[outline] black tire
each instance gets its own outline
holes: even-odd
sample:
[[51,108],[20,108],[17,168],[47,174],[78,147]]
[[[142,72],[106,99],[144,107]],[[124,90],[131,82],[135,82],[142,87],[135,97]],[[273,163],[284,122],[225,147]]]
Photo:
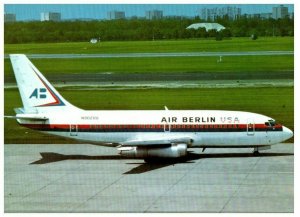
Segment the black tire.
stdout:
[[259,156],[260,155],[259,151],[254,151],[253,154],[255,156]]

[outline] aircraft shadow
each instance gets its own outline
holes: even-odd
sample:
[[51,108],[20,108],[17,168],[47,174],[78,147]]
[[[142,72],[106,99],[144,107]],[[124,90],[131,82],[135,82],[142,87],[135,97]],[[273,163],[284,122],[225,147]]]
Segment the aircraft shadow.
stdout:
[[[154,158],[150,160],[152,161],[140,163],[127,163],[130,164],[135,164],[140,165],[123,174],[138,174],[147,172],[180,163],[195,163],[192,161],[205,158],[230,158],[253,157],[267,157],[282,156],[286,156],[295,155],[292,153],[260,153],[258,156],[254,156],[253,153],[211,153],[205,154],[203,153],[199,154],[191,152],[187,152],[189,153],[184,157],[176,159],[170,159]],[[92,156],[86,155],[65,155],[57,153],[49,152],[42,152],[40,154],[42,158],[29,164],[45,164],[50,163],[67,160],[128,160],[132,159],[136,160],[136,158],[130,158],[117,155]]]

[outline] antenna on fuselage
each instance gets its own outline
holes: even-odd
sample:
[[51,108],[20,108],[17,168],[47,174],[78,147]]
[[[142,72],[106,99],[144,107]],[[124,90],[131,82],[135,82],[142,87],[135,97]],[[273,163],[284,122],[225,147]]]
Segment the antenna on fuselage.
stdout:
[[164,105],[165,110],[169,110],[166,105],[165,107]]

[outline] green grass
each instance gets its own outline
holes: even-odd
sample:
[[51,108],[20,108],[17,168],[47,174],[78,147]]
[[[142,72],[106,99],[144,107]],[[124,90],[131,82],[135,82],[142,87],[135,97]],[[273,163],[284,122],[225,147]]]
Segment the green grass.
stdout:
[[[174,57],[152,58],[102,58],[80,59],[32,59],[32,61],[38,69],[46,75],[61,76],[66,74],[79,73],[93,73],[104,72],[127,73],[163,72],[166,73],[202,72],[218,72],[222,73],[227,72],[233,73],[248,72],[254,73],[269,72],[275,72],[290,71],[293,75],[294,64],[294,60],[293,56],[230,56],[224,57],[221,63],[217,63],[218,57]],[[7,58],[4,62],[5,76],[12,76],[12,69],[10,61]]]
[[277,50],[286,51],[294,51],[294,37],[263,37],[254,41],[249,38],[234,38],[227,40],[217,41],[213,39],[176,40],[148,41],[113,42],[106,42],[106,41],[96,44],[91,44],[87,42],[76,43],[72,42],[64,43],[51,43],[29,44],[5,44],[4,49],[5,54],[19,53],[30,54],[46,54],[51,53],[55,54],[68,53],[82,54],[87,53],[128,53],[151,52],[187,52],[214,51],[218,52],[223,51],[260,51],[258,50],[271,51]]
[[[101,72],[128,73],[162,73],[207,72],[222,73],[225,77],[221,79],[228,79],[224,72],[237,73],[248,73],[254,78],[259,73],[263,72],[267,74],[272,72],[276,78],[276,73],[284,72],[288,72],[289,79],[293,77],[294,63],[293,55],[283,56],[228,56],[223,57],[223,62],[217,64],[218,57],[169,57],[137,58],[99,58],[77,59],[32,59],[32,62],[47,76],[52,76],[57,77],[75,73],[97,73]],[[229,51],[289,50],[294,51],[294,37],[269,37],[267,38],[260,38],[255,41],[245,38],[233,38],[230,40],[217,41],[210,39],[186,40],[142,41],[120,42],[102,42],[98,44],[82,43],[55,43],[33,44],[4,44],[5,54],[14,53],[23,53],[27,54],[34,53],[38,54],[45,53],[124,53],[153,52],[170,52]],[[11,65],[9,59],[4,59],[4,66],[5,82],[14,82]]]
[[[104,110],[114,110],[123,109],[127,110],[134,109],[164,109],[164,104],[170,109],[200,109],[233,110],[254,112],[266,115],[275,119],[294,131],[294,93],[292,87],[280,88],[272,87],[270,88],[239,88],[217,89],[160,89],[138,90],[105,90],[89,91],[62,89],[59,90],[65,98],[75,105],[83,109]],[[18,126],[15,120],[5,119],[4,124],[4,144],[25,143],[72,143],[73,141],[43,134]],[[18,91],[15,89],[6,89],[4,96],[5,102],[4,111],[6,115],[14,115],[13,108],[22,106]],[[292,142],[293,138],[288,141]]]

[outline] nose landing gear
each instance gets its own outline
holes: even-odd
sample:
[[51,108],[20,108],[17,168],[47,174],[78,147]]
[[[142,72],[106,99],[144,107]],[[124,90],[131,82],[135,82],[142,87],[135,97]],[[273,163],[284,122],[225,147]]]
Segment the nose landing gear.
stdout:
[[259,156],[260,154],[260,152],[258,151],[271,149],[271,146],[269,145],[264,145],[266,146],[262,146],[254,147],[253,155],[255,156]]

